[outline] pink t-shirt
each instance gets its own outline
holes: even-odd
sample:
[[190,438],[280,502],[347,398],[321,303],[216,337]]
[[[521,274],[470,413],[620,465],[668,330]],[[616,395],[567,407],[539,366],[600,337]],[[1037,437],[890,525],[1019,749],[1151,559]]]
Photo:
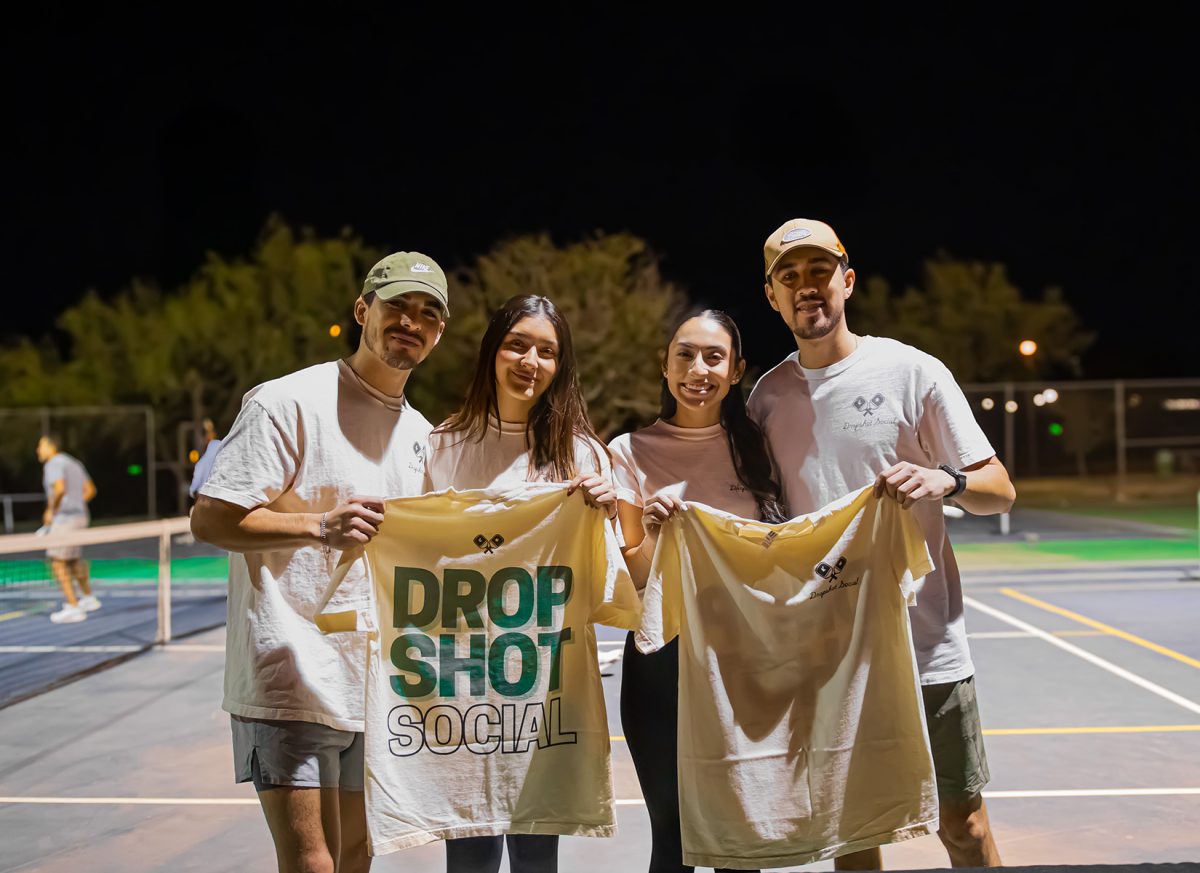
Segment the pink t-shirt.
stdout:
[[738,479],[733,463],[725,429],[719,424],[703,428],[681,428],[660,420],[646,428],[616,437],[609,445],[613,455],[613,469],[619,499],[640,507],[645,500],[663,490],[683,500],[698,502],[746,519],[758,519],[758,507],[753,495]]

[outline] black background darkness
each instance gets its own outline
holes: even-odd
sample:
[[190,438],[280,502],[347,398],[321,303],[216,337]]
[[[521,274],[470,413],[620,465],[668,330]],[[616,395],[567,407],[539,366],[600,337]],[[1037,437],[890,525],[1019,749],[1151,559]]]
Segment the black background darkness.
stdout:
[[170,287],[192,272],[209,249],[229,256],[248,253],[269,212],[330,235],[347,225],[380,248],[423,250],[450,268],[509,235],[545,230],[564,243],[596,230],[629,231],[646,239],[694,300],[728,309],[742,323],[750,363],[765,369],[795,347],[761,297],[761,241],[784,219],[801,216],[825,219],[837,229],[860,276],[883,275],[897,288],[919,279],[922,260],[944,251],[957,258],[1003,262],[1028,297],[1056,284],[1098,339],[1083,360],[1088,378],[1197,376],[1194,238],[1197,192],[1196,49],[1182,23],[1144,14],[1142,23],[1091,27],[971,20],[891,23],[862,18],[817,22],[835,8],[773,6],[759,16],[702,21],[574,8],[535,20],[477,19],[463,9],[439,21],[358,11],[206,13],[202,23],[179,20],[182,10],[130,15],[52,11],[11,19],[3,37],[6,309],[0,336],[41,336],[88,287],[112,295],[138,274]]

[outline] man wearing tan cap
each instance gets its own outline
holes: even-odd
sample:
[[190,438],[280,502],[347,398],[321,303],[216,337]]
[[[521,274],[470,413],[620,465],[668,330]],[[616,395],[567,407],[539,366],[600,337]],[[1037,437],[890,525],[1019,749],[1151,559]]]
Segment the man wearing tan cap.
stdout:
[[[236,780],[253,782],[275,843],[279,871],[366,871],[369,867],[363,794],[363,747],[366,641],[362,634],[324,635],[312,620],[341,552],[373,539],[383,518],[383,497],[422,494],[425,444],[432,425],[406,402],[404,390],[411,371],[427,357],[441,337],[448,312],[448,288],[444,272],[429,256],[401,251],[384,258],[370,270],[353,313],[363,332],[356,352],[346,359],[319,364],[260,385],[248,392],[199,495],[191,517],[193,535],[231,551],[223,709],[231,713]],[[356,561],[340,588],[348,602],[369,600],[368,580]]]
[[[936,569],[924,579],[910,619],[937,779],[940,811],[939,834],[954,866],[998,866],[1000,861],[981,794],[988,776],[963,615],[961,583],[944,522],[942,499],[951,497],[967,511],[983,515],[1008,511],[1016,495],[1007,473],[978,425],[954,377],[940,361],[910,346],[885,338],[854,335],[847,325],[844,308],[854,289],[855,277],[844,246],[830,225],[810,219],[793,219],[772,232],[764,246],[767,299],[796,338],[797,350],[760,379],[749,398],[749,413],[762,426],[780,470],[785,502],[793,514],[806,514],[874,481],[876,493],[895,499],[918,516]],[[838,857],[837,870],[882,869],[879,848]]]

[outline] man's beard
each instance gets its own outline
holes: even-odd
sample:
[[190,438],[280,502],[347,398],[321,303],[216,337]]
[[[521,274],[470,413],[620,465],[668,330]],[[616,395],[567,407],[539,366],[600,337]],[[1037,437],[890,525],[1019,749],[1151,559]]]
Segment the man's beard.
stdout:
[[826,322],[818,322],[810,326],[802,325],[793,328],[793,332],[796,337],[803,340],[816,340],[821,339],[833,332],[842,321],[844,314],[844,309],[837,309]]
[[366,332],[366,347],[389,367],[393,369],[406,370],[413,369],[418,362],[409,357],[389,351],[384,343],[384,348],[379,348],[378,337],[371,332]]

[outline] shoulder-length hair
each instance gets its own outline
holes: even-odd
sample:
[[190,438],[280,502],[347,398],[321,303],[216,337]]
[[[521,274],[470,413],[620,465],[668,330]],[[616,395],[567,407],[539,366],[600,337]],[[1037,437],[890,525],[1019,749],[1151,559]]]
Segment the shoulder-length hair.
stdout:
[[[789,517],[782,499],[782,492],[761,428],[748,416],[741,386],[734,384],[720,405],[720,422],[725,429],[731,458],[739,482],[749,490],[755,499],[761,520],[774,523],[786,521]],[[693,318],[705,318],[717,324],[730,335],[733,357],[731,367],[744,360],[740,332],[732,318],[722,310],[706,309],[685,316],[677,322],[668,337],[668,349],[682,325]],[[663,376],[660,393],[660,418],[666,422],[676,414],[678,404]]]
[[492,315],[482,339],[473,377],[462,406],[439,427],[438,431],[463,433],[466,438],[482,441],[487,433],[489,420],[499,420],[495,361],[504,339],[520,320],[527,317],[543,316],[554,326],[558,343],[557,369],[552,381],[533,406],[526,425],[526,445],[531,453],[530,472],[552,473],[557,480],[568,480],[577,474],[575,440],[582,439],[591,446],[593,453],[602,445],[587,416],[586,404],[580,388],[571,332],[567,320],[548,297],[533,295],[519,295],[511,298]]

